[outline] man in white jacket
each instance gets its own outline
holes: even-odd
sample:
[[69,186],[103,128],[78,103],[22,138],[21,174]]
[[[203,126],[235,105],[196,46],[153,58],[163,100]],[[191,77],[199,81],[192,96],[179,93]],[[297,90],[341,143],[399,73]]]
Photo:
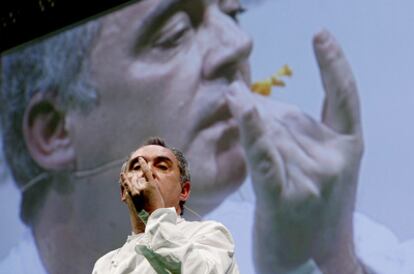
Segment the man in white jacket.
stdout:
[[234,254],[234,246],[232,238],[229,232],[222,224],[210,221],[198,222],[189,222],[180,217],[183,212],[183,205],[190,195],[190,175],[187,162],[180,150],[168,147],[162,139],[156,137],[150,139],[141,147],[131,154],[128,160],[124,163],[121,174],[121,199],[126,203],[129,213],[132,231],[132,235],[128,237],[126,242],[122,247],[108,253],[99,259],[95,265],[93,274],[112,273],[239,273]]

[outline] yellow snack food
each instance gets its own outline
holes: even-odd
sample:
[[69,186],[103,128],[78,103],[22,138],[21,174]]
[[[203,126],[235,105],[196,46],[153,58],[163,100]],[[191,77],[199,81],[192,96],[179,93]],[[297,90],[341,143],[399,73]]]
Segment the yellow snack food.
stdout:
[[266,96],[270,95],[272,87],[272,81],[266,80],[262,81],[259,81],[252,84],[250,88],[252,92],[253,92]]
[[281,77],[286,76],[291,77],[293,74],[293,72],[290,67],[286,64],[281,68],[280,68],[278,72],[277,71],[277,75]]
[[273,76],[271,77],[272,85],[275,86],[282,87],[286,86],[285,82]]
[[273,86],[278,87],[282,87],[286,86],[285,82],[280,78],[286,77],[290,77],[294,74],[293,73],[292,69],[287,65],[285,65],[281,68],[274,74],[270,77],[266,79],[261,81],[257,81],[252,84],[250,88],[252,92],[260,94],[264,96],[268,96],[271,94],[272,88]]

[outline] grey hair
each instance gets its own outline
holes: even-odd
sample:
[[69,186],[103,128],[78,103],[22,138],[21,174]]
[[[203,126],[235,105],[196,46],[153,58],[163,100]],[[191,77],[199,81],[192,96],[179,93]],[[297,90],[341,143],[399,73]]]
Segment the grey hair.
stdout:
[[[86,111],[96,104],[97,94],[89,78],[89,54],[101,28],[101,20],[98,19],[34,43],[12,51],[1,57],[0,99],[1,103],[0,110],[5,156],[17,184],[21,188],[34,177],[47,171],[37,165],[28,152],[23,135],[22,129],[24,112],[33,95],[37,93],[53,92],[60,110],[64,112],[75,108]],[[29,208],[42,202],[35,200],[43,199],[48,188],[46,184],[41,184],[43,189],[30,190],[23,194],[21,217],[26,223],[33,210]]]

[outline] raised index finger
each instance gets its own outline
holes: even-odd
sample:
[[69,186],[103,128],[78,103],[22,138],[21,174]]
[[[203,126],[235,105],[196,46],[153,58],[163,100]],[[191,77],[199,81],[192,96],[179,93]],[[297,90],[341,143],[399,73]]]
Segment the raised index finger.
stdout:
[[343,134],[361,134],[362,132],[360,113],[360,107],[356,84],[351,68],[340,46],[332,35],[328,31],[324,30],[315,35],[313,43],[315,53],[318,63],[323,84],[325,91],[325,98],[322,115],[322,122],[332,129]]
[[138,157],[138,160],[142,171],[145,178],[148,182],[152,182],[153,180],[153,176],[152,172],[149,167],[147,163],[143,157]]

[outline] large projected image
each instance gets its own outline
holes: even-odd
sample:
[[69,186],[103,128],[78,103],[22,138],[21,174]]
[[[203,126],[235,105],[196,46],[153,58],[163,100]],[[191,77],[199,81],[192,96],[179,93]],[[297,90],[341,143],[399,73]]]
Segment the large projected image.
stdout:
[[[327,12],[339,12],[340,4],[325,5],[312,9],[298,2],[241,0],[143,0],[76,27],[11,51],[1,57],[1,128],[4,156],[1,160],[1,204],[7,213],[1,231],[5,238],[0,255],[0,273],[66,274],[73,273],[91,273],[96,260],[109,251],[121,247],[131,232],[128,210],[120,197],[119,177],[123,161],[149,137],[160,136],[173,146],[182,150],[189,162],[191,173],[191,194],[183,214],[187,220],[213,219],[224,223],[234,236],[240,273],[414,273],[414,244],[409,241],[403,244],[386,228],[355,212],[359,210],[373,214],[356,196],[366,176],[361,163],[368,136],[362,114],[367,102],[359,103],[360,92],[347,58],[335,36],[356,56],[355,50],[338,24],[343,19],[326,16]],[[263,79],[286,63],[293,67],[293,78],[288,80],[283,92],[275,88],[269,97],[251,92],[252,79]],[[270,14],[283,13],[283,9],[292,13],[284,26]],[[291,25],[301,8],[309,8],[302,24]],[[307,101],[314,105],[304,106],[311,116],[295,106],[282,102],[288,99],[300,104]],[[295,81],[310,84],[306,93],[293,93],[291,89],[302,88]],[[118,273],[134,266],[115,266],[111,273]],[[295,43],[303,40],[305,50],[300,55]],[[355,14],[351,4],[344,14]],[[274,37],[269,37],[268,25],[274,30]],[[403,229],[397,230],[407,238],[411,236]],[[356,72],[360,72],[363,66],[357,62]],[[250,11],[242,15],[245,5]],[[311,66],[312,73],[303,72]],[[253,41],[259,50],[253,51]],[[353,31],[364,33],[362,28]]]

